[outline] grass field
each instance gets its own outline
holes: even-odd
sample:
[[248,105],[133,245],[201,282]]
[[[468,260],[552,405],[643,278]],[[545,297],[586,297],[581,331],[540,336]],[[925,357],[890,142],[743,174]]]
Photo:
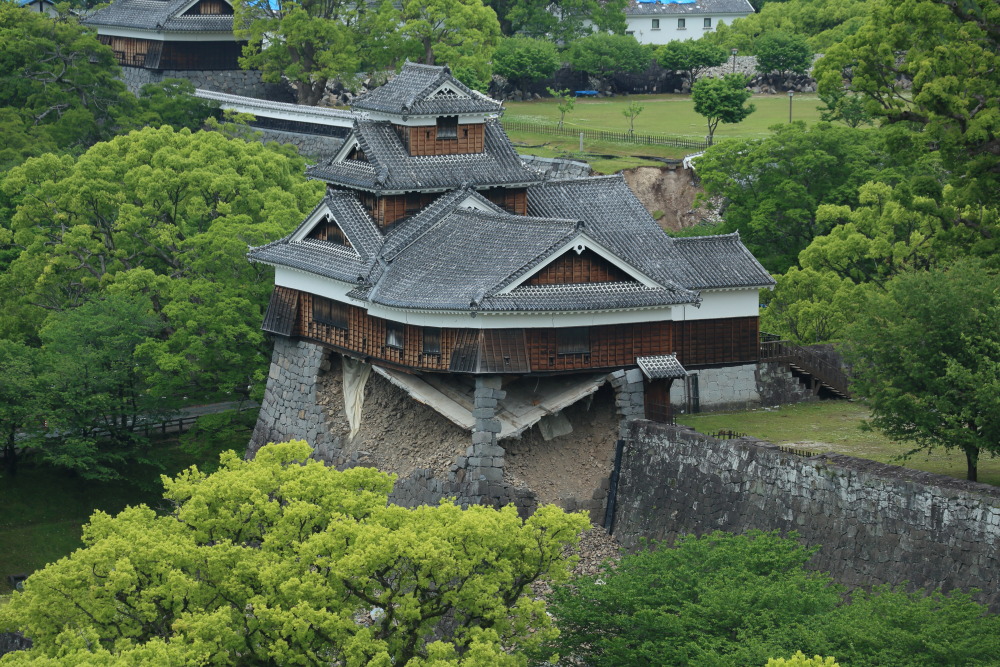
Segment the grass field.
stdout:
[[[706,120],[695,112],[689,95],[636,95],[597,99],[578,98],[574,110],[567,115],[563,126],[568,128],[625,131],[629,128],[628,121],[621,111],[634,100],[646,107],[635,121],[635,132],[661,134],[701,141],[707,136]],[[680,158],[694,150],[585,140],[583,149],[587,155],[579,156],[579,138],[513,131],[509,134],[520,152],[548,157],[562,156],[577,157],[591,163],[593,168],[602,173],[612,173],[618,170],[655,162],[632,157],[638,155],[648,155],[667,158]],[[760,95],[751,99],[757,110],[741,123],[732,125],[719,124],[715,136],[716,141],[732,138],[751,138],[768,136],[773,125],[787,122],[789,102],[786,95]],[[534,101],[505,103],[505,119],[554,124],[560,119],[556,99],[546,98]],[[818,97],[814,94],[797,94],[793,99],[793,118],[810,124],[820,120]],[[617,156],[613,158],[597,157],[603,155]]]
[[[772,410],[760,410],[738,413],[719,413],[679,416],[678,422],[704,433],[712,433],[721,430],[733,430],[778,444],[790,445],[817,453],[833,452],[964,479],[966,475],[965,455],[958,451],[946,452],[940,449],[915,454],[905,459],[900,458],[913,447],[905,443],[895,442],[876,432],[862,430],[861,423],[870,416],[865,404],[853,401],[831,400],[785,406]],[[980,458],[978,475],[981,482],[1000,486],[1000,458]]]

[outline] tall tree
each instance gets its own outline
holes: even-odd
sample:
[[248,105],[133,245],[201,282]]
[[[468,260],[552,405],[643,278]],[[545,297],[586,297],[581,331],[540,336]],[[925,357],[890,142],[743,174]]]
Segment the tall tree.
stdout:
[[573,43],[569,51],[569,61],[573,69],[598,78],[604,79],[615,73],[636,73],[644,71],[652,62],[652,54],[649,48],[638,43],[634,36],[599,33],[578,40]]
[[713,144],[714,134],[720,122],[730,124],[739,123],[756,110],[754,104],[745,104],[753,94],[747,89],[747,78],[740,74],[730,74],[718,79],[703,79],[696,82],[692,87],[691,93],[695,111],[706,118],[707,123],[709,147]]
[[47,414],[45,401],[47,393],[43,377],[42,350],[17,342],[0,338],[0,449],[7,472],[12,475],[16,473],[19,455],[23,449],[36,444],[44,432],[43,424]]
[[665,69],[682,72],[686,77],[689,83],[693,85],[700,73],[709,68],[723,64],[727,59],[726,51],[703,40],[672,41],[657,50],[656,55],[657,62]]
[[430,65],[448,65],[459,79],[468,85],[482,89],[489,83],[491,72],[491,58],[500,38],[500,26],[495,12],[480,0],[410,0],[403,5],[401,17],[401,35],[411,43],[412,52],[420,62]]
[[502,38],[493,56],[494,73],[506,77],[514,85],[519,86],[551,76],[558,69],[560,62],[558,51],[553,43],[546,40],[521,37]]
[[628,0],[562,0],[554,3],[547,0],[492,0],[486,4],[494,8],[500,20],[503,34],[510,36],[521,35],[537,38],[550,39],[557,43],[567,45],[579,38],[598,32],[608,32],[616,34],[624,34],[626,26],[624,11]]
[[845,333],[848,357],[853,364],[853,391],[865,398],[872,410],[871,425],[890,437],[915,444],[914,452],[935,448],[958,449],[966,455],[968,480],[976,481],[979,458],[983,452],[1000,453],[1000,277],[978,261],[963,260],[944,270],[904,273],[888,283],[885,292],[875,292]]
[[813,53],[805,38],[797,34],[784,32],[769,32],[758,39],[755,44],[756,64],[757,71],[761,74],[765,75],[776,72],[783,76],[790,73],[803,74],[807,71],[812,61]]
[[269,355],[259,325],[273,283],[269,269],[245,262],[246,245],[263,243],[294,228],[322,195],[323,184],[305,181],[302,161],[257,143],[226,139],[220,132],[176,132],[168,127],[149,128],[96,145],[77,159],[49,155],[29,160],[6,175],[1,188],[16,205],[12,218],[13,242],[21,251],[0,279],[0,289],[29,316],[72,309],[97,296],[116,292],[146,294],[163,326],[163,335],[147,337],[140,347],[150,362],[148,379],[160,394],[245,390],[260,378]]
[[543,577],[556,584],[566,581],[572,558],[566,554],[587,522],[582,514],[568,514],[551,505],[522,521],[512,505],[499,510],[475,505],[464,510],[451,503],[409,509],[387,504],[394,477],[365,467],[341,472],[310,459],[311,448],[301,442],[264,446],[249,463],[231,451],[223,455],[220,470],[208,476],[192,468],[165,482],[164,497],[173,510],[162,516],[143,506],[127,509],[114,518],[98,511],[84,529],[84,548],[32,575],[18,594],[0,610],[0,629],[20,629],[35,642],[23,659],[72,663],[262,665],[282,664],[513,667],[526,664],[522,651],[555,635],[544,601],[534,598],[531,584]]
[[299,104],[315,105],[321,100],[329,80],[354,77],[360,65],[358,41],[353,31],[370,9],[368,3],[357,3],[344,0],[308,0],[301,2],[290,0],[234,0],[234,32],[238,38],[248,41],[239,63],[246,69],[260,69],[264,80],[277,83],[286,78],[293,83]]

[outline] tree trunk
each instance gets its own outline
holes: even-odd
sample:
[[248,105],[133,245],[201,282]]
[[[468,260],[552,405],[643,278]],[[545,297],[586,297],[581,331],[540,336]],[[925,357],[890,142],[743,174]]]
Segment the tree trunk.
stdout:
[[974,446],[967,446],[963,448],[965,452],[967,463],[967,480],[970,481],[977,482],[978,466],[979,448]]
[[11,428],[4,450],[4,461],[7,473],[12,477],[16,476],[17,468],[16,430]]

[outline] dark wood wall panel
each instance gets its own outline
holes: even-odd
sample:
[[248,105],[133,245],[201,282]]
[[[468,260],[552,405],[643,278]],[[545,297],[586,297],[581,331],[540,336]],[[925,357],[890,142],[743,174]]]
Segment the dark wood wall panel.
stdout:
[[526,189],[522,188],[491,188],[480,192],[483,196],[493,203],[507,211],[519,215],[527,215],[527,198]]
[[[590,328],[589,353],[559,354],[557,350],[558,328],[524,329],[524,340],[531,372],[557,372],[628,367],[636,364],[635,357],[677,353],[680,363],[689,368],[716,364],[757,362],[759,352],[757,317],[745,317],[683,322],[666,321],[597,326]],[[349,306],[349,325],[347,331],[313,321],[312,295],[300,293],[298,318],[293,334],[379,360],[423,370],[444,371],[449,370],[459,331],[453,328],[441,328],[440,355],[423,354],[422,327],[404,324],[404,345],[402,350],[386,346],[387,320],[369,315],[363,308]]]
[[479,153],[484,152],[484,124],[459,124],[457,130],[457,138],[437,140],[437,126],[407,127],[403,130],[403,139],[408,147],[411,156],[422,156]]
[[100,41],[111,48],[118,63],[123,66],[140,67],[151,69],[197,70],[240,70],[238,62],[244,42],[167,42],[105,35],[98,37]]
[[548,265],[527,281],[526,284],[533,285],[565,284],[627,281],[633,279],[612,264],[592,251],[586,250],[579,254],[571,250]]

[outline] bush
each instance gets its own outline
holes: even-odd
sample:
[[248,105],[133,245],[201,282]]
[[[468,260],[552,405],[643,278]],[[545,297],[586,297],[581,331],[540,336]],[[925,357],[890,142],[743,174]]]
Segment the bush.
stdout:
[[549,41],[524,37],[503,38],[493,55],[494,72],[505,77],[517,85],[549,77],[559,68],[560,60],[555,45]]

